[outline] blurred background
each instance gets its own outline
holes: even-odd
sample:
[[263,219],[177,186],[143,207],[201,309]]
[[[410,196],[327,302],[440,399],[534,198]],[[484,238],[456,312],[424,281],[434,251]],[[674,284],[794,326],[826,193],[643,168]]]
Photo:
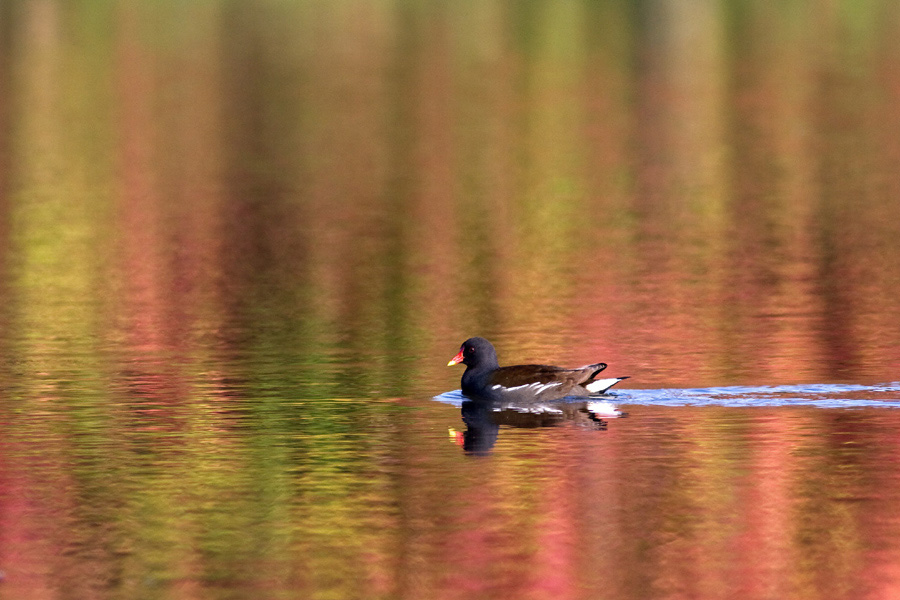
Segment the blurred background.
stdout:
[[[841,460],[846,423],[873,448],[895,448],[900,432],[889,413],[779,412],[638,412],[608,436],[517,439],[520,445],[498,447],[506,475],[481,513],[443,500],[486,488],[491,477],[446,441],[447,423],[460,427],[458,410],[428,400],[457,386],[461,370],[444,366],[467,337],[480,334],[495,342],[502,362],[609,363],[609,376],[631,375],[622,388],[894,382],[900,363],[900,4],[892,0],[488,0],[260,1],[4,0],[0,5],[0,538],[0,597],[288,597],[298,589],[311,598],[392,597],[570,597],[608,585],[621,597],[810,597],[840,597],[860,588],[856,570],[871,546],[896,583],[900,551],[885,532],[900,533],[894,500],[875,510],[854,500],[898,484],[892,451]],[[785,530],[784,507],[816,523],[770,543],[752,536],[721,546],[722,521],[706,522],[685,539],[678,515],[701,519],[714,501],[772,536]],[[520,584],[531,560],[580,572],[583,558],[607,551],[634,559],[620,578]],[[612,496],[647,500],[609,531],[580,532],[560,508]],[[447,558],[474,548],[478,566],[494,547],[499,565],[481,587],[436,569],[479,569]],[[573,475],[585,461],[615,460],[635,450],[640,483],[626,484],[624,472]],[[554,524],[549,539],[517,538],[541,506]],[[805,475],[845,473],[816,481],[843,503],[823,510]],[[548,443],[567,469],[544,473],[533,461]],[[810,548],[802,541],[849,531],[856,544]],[[453,537],[500,517],[505,520],[476,540]],[[744,548],[728,565],[700,560],[725,548]],[[769,488],[742,495],[746,481],[768,481]],[[874,598],[893,589],[865,579]],[[757,420],[778,426],[760,441]],[[682,495],[685,471],[701,482]],[[739,571],[750,555],[764,567]],[[570,493],[555,509],[540,502]]]

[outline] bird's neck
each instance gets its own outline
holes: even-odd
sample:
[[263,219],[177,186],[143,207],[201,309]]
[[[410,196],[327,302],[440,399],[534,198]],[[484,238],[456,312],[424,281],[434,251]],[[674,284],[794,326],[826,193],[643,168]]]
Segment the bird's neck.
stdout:
[[478,390],[483,390],[489,382],[491,374],[500,366],[495,358],[493,361],[483,361],[475,365],[468,365],[462,377],[461,383],[463,392]]

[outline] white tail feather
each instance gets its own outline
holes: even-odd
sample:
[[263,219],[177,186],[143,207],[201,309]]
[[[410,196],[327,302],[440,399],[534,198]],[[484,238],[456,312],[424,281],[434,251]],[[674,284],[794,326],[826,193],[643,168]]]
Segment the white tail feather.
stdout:
[[613,386],[624,379],[625,377],[620,378],[614,378],[598,379],[589,383],[584,386],[589,392],[599,394],[603,393],[610,389]]

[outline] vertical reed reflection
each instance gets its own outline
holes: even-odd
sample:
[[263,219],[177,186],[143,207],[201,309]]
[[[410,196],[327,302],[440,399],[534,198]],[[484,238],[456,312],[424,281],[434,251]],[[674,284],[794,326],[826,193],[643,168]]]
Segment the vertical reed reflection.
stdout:
[[[9,250],[11,202],[10,197],[12,189],[11,174],[13,149],[12,144],[12,100],[9,94],[0,93],[0,298],[12,298],[7,271],[10,264]],[[11,17],[12,11],[10,4],[4,4],[0,9],[0,90],[9,90],[12,84],[13,54],[13,42],[14,30]],[[10,357],[12,353],[7,346],[9,336],[0,334],[0,356],[6,357],[0,360],[0,378],[5,381],[10,380]],[[11,307],[9,302],[3,302],[0,308],[0,331],[8,331],[12,322]]]

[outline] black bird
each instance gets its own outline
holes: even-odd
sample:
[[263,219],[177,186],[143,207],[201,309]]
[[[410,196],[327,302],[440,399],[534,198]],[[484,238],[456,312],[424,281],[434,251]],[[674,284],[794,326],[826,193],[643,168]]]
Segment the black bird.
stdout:
[[470,397],[498,400],[521,400],[546,402],[569,397],[583,397],[602,394],[627,377],[596,379],[597,375],[608,366],[604,363],[597,363],[571,369],[545,365],[521,365],[500,367],[494,347],[488,340],[474,336],[463,343],[457,355],[449,361],[448,366],[462,363],[467,366],[461,380],[462,393]]

